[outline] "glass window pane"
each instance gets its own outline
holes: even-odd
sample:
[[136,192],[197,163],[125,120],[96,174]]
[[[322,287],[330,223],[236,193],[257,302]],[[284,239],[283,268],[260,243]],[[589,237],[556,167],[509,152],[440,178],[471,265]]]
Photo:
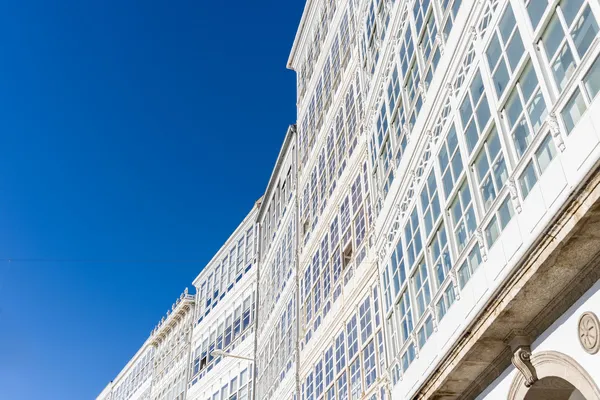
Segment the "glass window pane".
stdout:
[[479,105],[477,109],[477,118],[480,130],[483,130],[489,120],[490,120],[491,116],[489,106],[487,100],[488,99],[484,96]]
[[573,56],[566,43],[559,52],[557,57],[554,61],[551,66],[556,82],[560,89],[563,89],[567,81],[572,74],[575,67],[575,64]]
[[593,99],[600,90],[600,57],[597,57],[590,69],[584,78],[584,83],[589,96]]
[[582,5],[584,0],[562,0],[560,3],[560,7],[563,14],[568,25],[571,25],[572,22]]
[[502,51],[498,37],[494,35],[488,48],[486,52],[487,58],[491,70],[495,67],[500,57]]
[[512,206],[512,204],[509,198],[507,197],[504,201],[499,208],[498,212],[500,223],[501,230],[502,229],[504,229],[510,221],[514,214],[514,210]]
[[542,95],[541,91],[538,91],[535,96],[535,97],[528,107],[528,112],[534,133],[534,134],[538,132],[546,117],[547,113],[545,102]]
[[493,75],[493,80],[496,91],[498,98],[500,98],[509,81],[509,74],[505,63],[501,62],[496,70]]
[[495,198],[496,197],[496,193],[490,174],[481,184],[481,190],[482,196],[484,203],[485,208],[488,209],[489,206]]
[[482,80],[481,74],[477,73],[474,78],[470,88],[473,101],[474,104],[477,104],[481,96],[484,92],[484,88]]
[[545,10],[548,5],[546,0],[530,0],[527,6],[527,10],[534,30],[535,30],[541,19]]
[[498,224],[498,223],[495,217],[494,216],[488,225],[485,229],[485,233],[486,243],[489,249],[490,248],[491,248],[497,239],[500,234],[500,230]]
[[512,9],[511,5],[508,5],[502,18],[499,24],[500,33],[503,39],[504,43],[506,43],[513,29],[515,28],[516,24],[515,18]]
[[526,198],[529,193],[537,181],[537,177],[533,163],[530,161],[520,177],[519,180],[523,198]]
[[463,124],[464,127],[473,113],[470,100],[468,95],[467,95],[464,100],[460,108],[461,120]]
[[482,180],[487,172],[489,168],[489,165],[487,157],[485,151],[481,151],[481,152],[477,159],[475,163],[477,174],[478,180]]
[[508,178],[508,173],[505,162],[504,157],[500,157],[495,163],[492,170],[495,182],[497,187],[499,188],[503,187],[504,183]]
[[510,127],[513,127],[516,122],[521,114],[523,107],[516,88],[514,88],[508,100],[506,109],[507,111],[507,115]]
[[532,65],[529,61],[523,72],[519,80],[524,97],[527,101],[531,96],[538,84],[537,77]]
[[524,53],[524,49],[522,41],[518,30],[512,38],[510,43],[508,45],[507,50],[507,54],[510,65],[512,70],[514,70]]
[[[457,148],[454,156],[452,160],[452,171],[454,174],[454,183],[458,178],[463,170],[462,158],[461,157],[459,148],[458,150]],[[449,195],[450,193],[451,192],[446,193]]]
[[536,157],[538,164],[541,173],[543,173],[552,160],[556,154],[556,149],[554,145],[553,140],[549,134],[543,141],[540,146],[536,152]]
[[471,152],[475,146],[478,140],[478,132],[473,119],[467,128],[467,129],[465,133],[468,148],[469,152]]
[[573,28],[572,35],[578,53],[580,57],[583,57],[587,51],[593,40],[596,36],[598,32],[598,26],[589,6],[587,6]]
[[513,133],[513,139],[519,158],[523,155],[531,141],[531,137],[529,134],[529,130],[527,126],[524,118],[522,118],[517,125],[516,129]]
[[564,39],[564,32],[561,26],[556,14],[554,14],[542,37],[542,40],[549,59],[553,58],[553,57],[560,45],[562,40]]
[[585,111],[587,107],[585,103],[582,95],[580,91],[576,90],[569,101],[565,106],[561,113],[564,122],[568,132],[571,132],[574,127],[581,117]]
[[499,137],[495,129],[491,132],[488,144],[489,148],[490,157],[493,159],[495,158],[497,154],[501,151],[501,145]]
[[473,207],[469,206],[469,208],[465,216],[467,228],[468,236],[471,237],[471,236],[476,229],[477,225],[477,223]]

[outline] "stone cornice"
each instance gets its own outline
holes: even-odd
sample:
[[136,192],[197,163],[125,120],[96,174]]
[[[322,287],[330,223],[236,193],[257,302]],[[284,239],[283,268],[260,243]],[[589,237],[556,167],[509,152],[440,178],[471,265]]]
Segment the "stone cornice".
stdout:
[[[538,240],[528,249],[522,249],[525,253],[512,271],[512,275],[495,292],[472,324],[468,326],[433,372],[421,385],[413,398],[435,398],[441,395],[451,398],[474,398],[510,364],[513,353],[509,346],[515,332],[533,338],[541,334],[600,278],[600,243],[597,239],[600,228],[598,221],[600,213],[600,171],[597,165],[591,177],[576,190],[547,224],[545,230],[538,235]],[[528,369],[526,363],[520,366]]]
[[307,28],[310,24],[313,15],[316,8],[316,4],[323,0],[307,0],[295,37],[290,53],[287,64],[287,69],[295,70],[297,53],[300,51],[301,45],[307,38],[306,35],[311,32],[305,32]]
[[150,343],[156,346],[165,340],[168,336],[168,335],[177,324],[184,319],[189,312],[193,312],[195,300],[195,296],[188,294],[188,289],[186,288],[185,290],[167,312],[166,316],[164,316],[151,333],[150,338]]

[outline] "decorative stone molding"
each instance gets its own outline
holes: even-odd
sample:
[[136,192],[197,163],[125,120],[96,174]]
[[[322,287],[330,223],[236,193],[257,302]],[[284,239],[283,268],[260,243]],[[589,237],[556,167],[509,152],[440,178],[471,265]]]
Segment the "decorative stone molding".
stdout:
[[410,127],[410,124],[407,122],[405,122],[402,127],[403,130],[406,136],[407,140],[407,142],[410,141],[410,136],[411,136],[409,131]]
[[514,178],[510,178],[507,183],[507,186],[514,206],[518,213],[521,213],[522,209],[522,206],[519,198],[518,195],[516,184],[514,180]]
[[579,341],[584,350],[590,354],[596,354],[600,349],[600,321],[594,312],[584,312],[580,317],[578,323],[578,335]]
[[378,253],[378,260],[381,264],[382,263],[384,259],[385,260],[387,252],[387,248],[383,246],[382,247]]
[[[588,372],[576,361],[566,354],[554,351],[544,351],[529,355],[529,362],[534,369],[538,380],[546,378],[560,378],[568,382],[576,388],[587,399],[596,399],[600,398],[600,390]],[[509,400],[524,400],[529,389],[525,384],[525,377],[521,374],[517,374],[513,380],[507,398]]]
[[452,82],[447,82],[446,84],[446,88],[448,92],[450,97],[454,96],[455,92],[454,86]]
[[436,136],[432,130],[427,130],[426,133],[428,145],[428,149],[430,152],[436,142],[438,137]]
[[436,317],[435,319],[436,311],[432,301],[428,307],[429,312],[433,317],[434,315],[433,322],[433,332],[437,332],[438,330],[438,321]]
[[479,35],[478,34],[477,28],[475,26],[471,26],[469,29],[469,33],[472,37],[473,41],[475,41],[477,40]]
[[478,244],[482,258],[484,262],[488,260],[483,234],[482,228],[478,228],[475,232],[475,234]]
[[442,34],[438,32],[435,38],[435,42],[437,43],[440,53],[441,56],[442,54],[443,56],[445,47],[444,38]]
[[456,301],[460,300],[461,296],[460,295],[462,291],[460,289],[458,280],[456,270],[454,267],[450,272],[451,284],[452,285],[454,290],[455,300]]
[[531,362],[531,357],[532,355],[529,346],[519,346],[514,352],[511,360],[513,365],[519,370],[521,374],[524,379],[524,384],[526,387],[530,387],[538,380],[536,371],[534,367]]
[[419,84],[419,90],[420,90],[423,102],[427,101],[426,100],[426,98],[428,87],[427,83],[425,81],[421,81]]
[[551,112],[546,119],[546,121],[550,129],[551,133],[556,145],[562,153],[566,147],[560,131],[558,120],[555,113]]

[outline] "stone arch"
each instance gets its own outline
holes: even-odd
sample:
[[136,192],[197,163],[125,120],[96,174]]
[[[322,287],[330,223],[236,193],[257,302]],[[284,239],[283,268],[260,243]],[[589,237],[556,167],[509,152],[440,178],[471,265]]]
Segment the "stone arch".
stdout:
[[[600,390],[593,379],[583,367],[576,361],[566,354],[554,351],[542,351],[542,352],[531,354],[530,361],[534,369],[538,380],[558,378],[558,380],[567,382],[580,392],[588,400],[600,400]],[[517,373],[511,385],[508,395],[508,400],[524,400],[530,388],[526,386],[526,377],[521,373]]]

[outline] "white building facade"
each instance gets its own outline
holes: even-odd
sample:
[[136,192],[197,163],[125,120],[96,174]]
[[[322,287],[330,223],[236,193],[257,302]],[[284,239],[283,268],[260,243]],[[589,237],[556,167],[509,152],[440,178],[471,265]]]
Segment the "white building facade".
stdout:
[[[437,399],[600,399],[600,99],[600,0],[307,0],[287,66],[297,73],[297,124],[289,128],[263,198],[193,284],[197,289],[186,397],[193,400],[218,400],[243,398],[299,400],[432,398]],[[240,316],[239,341],[225,337]],[[115,399],[117,379],[102,393],[103,399]],[[131,393],[144,385],[137,381],[120,392]],[[229,357],[211,357],[213,350],[225,350]],[[244,325],[247,303],[251,314],[248,326]],[[258,268],[248,267],[248,250]]]
[[[256,296],[256,221],[260,200],[194,281],[196,292],[196,305],[192,343],[192,348],[187,399],[194,400],[246,400],[252,398],[254,369],[253,357],[255,340]],[[247,358],[227,357],[216,355],[215,351]]]
[[296,128],[293,126],[288,129],[277,161],[266,190],[258,215],[258,222],[260,227],[259,254],[259,308],[256,344],[257,376],[256,399],[292,399],[298,390],[297,374],[298,360],[298,325],[297,316],[298,312],[297,239],[297,209],[296,182],[297,158]]
[[154,347],[153,354],[153,363],[150,399],[155,400],[181,400],[186,399],[187,384],[189,371],[190,354],[193,322],[195,297],[189,294],[187,287],[167,313],[153,331],[150,337],[150,344]]
[[381,301],[376,262],[372,249],[375,217],[372,206],[372,193],[367,160],[367,129],[365,109],[365,95],[368,87],[363,71],[359,36],[365,2],[351,1],[308,1],[288,64],[298,75],[298,184],[300,233],[298,254],[299,294],[299,382],[301,399],[365,398],[374,399],[387,398],[384,376],[386,360]]
[[150,400],[153,365],[155,348],[147,340],[137,353],[112,383],[110,386],[110,397],[106,397],[105,400],[126,400],[130,399],[135,400]]

